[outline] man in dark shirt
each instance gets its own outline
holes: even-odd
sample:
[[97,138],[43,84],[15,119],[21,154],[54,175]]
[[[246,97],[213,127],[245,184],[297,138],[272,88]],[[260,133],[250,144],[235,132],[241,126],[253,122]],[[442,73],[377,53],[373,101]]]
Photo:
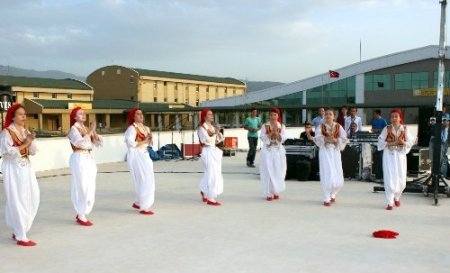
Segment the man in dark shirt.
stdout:
[[307,133],[309,133],[309,135],[313,137],[315,136],[315,132],[313,131],[312,124],[310,122],[306,122],[304,125],[305,127],[305,131],[300,134],[300,138],[301,140],[310,141],[308,137]]

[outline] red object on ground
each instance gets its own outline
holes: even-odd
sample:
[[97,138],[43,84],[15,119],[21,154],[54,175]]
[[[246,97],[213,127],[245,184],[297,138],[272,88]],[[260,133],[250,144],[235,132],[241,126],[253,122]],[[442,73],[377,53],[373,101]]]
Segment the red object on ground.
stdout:
[[388,230],[380,230],[373,232],[372,236],[376,238],[391,239],[396,239],[396,235],[397,237],[399,234],[399,233],[394,231]]

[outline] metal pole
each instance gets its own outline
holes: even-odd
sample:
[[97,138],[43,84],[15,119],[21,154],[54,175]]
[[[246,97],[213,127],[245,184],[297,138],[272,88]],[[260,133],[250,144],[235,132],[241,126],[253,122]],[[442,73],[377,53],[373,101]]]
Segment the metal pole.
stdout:
[[440,0],[441,8],[440,33],[439,50],[438,81],[436,99],[436,112],[435,116],[436,118],[436,122],[433,128],[434,134],[433,164],[432,173],[432,182],[434,193],[434,197],[435,205],[438,205],[438,200],[439,184],[441,176],[440,172],[441,164],[441,142],[442,114],[444,86],[444,75],[445,69],[444,65],[445,57],[445,46],[446,14],[446,10],[447,0]]

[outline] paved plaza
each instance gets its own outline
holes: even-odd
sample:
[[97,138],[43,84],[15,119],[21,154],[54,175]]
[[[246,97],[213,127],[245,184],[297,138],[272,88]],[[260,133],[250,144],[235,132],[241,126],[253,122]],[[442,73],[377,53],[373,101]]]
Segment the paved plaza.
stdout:
[[[328,208],[322,205],[319,182],[287,181],[287,191],[281,194],[281,200],[269,202],[262,198],[259,183],[258,169],[246,168],[244,152],[234,157],[224,157],[223,164],[225,187],[224,194],[218,199],[224,204],[219,207],[207,206],[201,202],[198,185],[201,175],[201,161],[154,161],[157,185],[153,216],[143,216],[131,208],[134,193],[126,162],[98,165],[96,204],[90,218],[94,223],[94,227],[85,227],[75,224],[75,214],[70,201],[70,174],[68,169],[39,173],[38,178],[41,191],[41,204],[29,237],[39,244],[33,248],[17,247],[10,237],[11,233],[4,221],[4,192],[1,186],[0,223],[0,273],[39,272],[90,272],[94,273],[129,272],[193,272],[261,273],[272,272],[388,272],[392,273],[411,272],[450,272],[450,199],[443,197],[437,207],[432,205],[433,199],[419,194],[405,194],[400,208],[386,212],[383,193],[372,193],[373,183],[347,181],[337,199],[337,203]],[[401,233],[397,239],[389,240],[372,238],[370,233],[379,229],[391,229]]]

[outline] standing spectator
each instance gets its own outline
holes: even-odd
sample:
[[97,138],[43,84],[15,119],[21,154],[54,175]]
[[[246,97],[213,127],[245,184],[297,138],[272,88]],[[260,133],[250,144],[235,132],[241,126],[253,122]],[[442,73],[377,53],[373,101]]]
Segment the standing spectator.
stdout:
[[318,116],[315,117],[311,122],[315,129],[316,129],[323,123],[325,115],[325,109],[323,107],[318,109]]
[[348,107],[344,105],[344,107],[343,105],[340,109],[339,117],[338,115],[337,121],[344,129],[345,127],[345,119],[347,118],[348,114]]
[[377,109],[374,112],[374,117],[372,121],[372,132],[377,134],[381,133],[382,129],[387,126],[387,122],[381,115],[381,110]]
[[247,137],[248,139],[249,146],[249,150],[247,156],[247,166],[250,167],[255,167],[254,162],[256,154],[256,149],[258,142],[258,132],[261,128],[262,123],[260,117],[257,116],[257,110],[256,108],[252,108],[250,116],[246,118],[245,122],[244,129],[248,131]]
[[357,125],[357,128],[355,132],[362,131],[362,122],[360,117],[358,116],[357,115],[357,109],[356,107],[352,107],[351,109],[350,107],[350,116],[347,117],[345,121],[345,127],[344,127],[347,134],[347,137],[350,133],[350,126],[353,122],[354,123]]

